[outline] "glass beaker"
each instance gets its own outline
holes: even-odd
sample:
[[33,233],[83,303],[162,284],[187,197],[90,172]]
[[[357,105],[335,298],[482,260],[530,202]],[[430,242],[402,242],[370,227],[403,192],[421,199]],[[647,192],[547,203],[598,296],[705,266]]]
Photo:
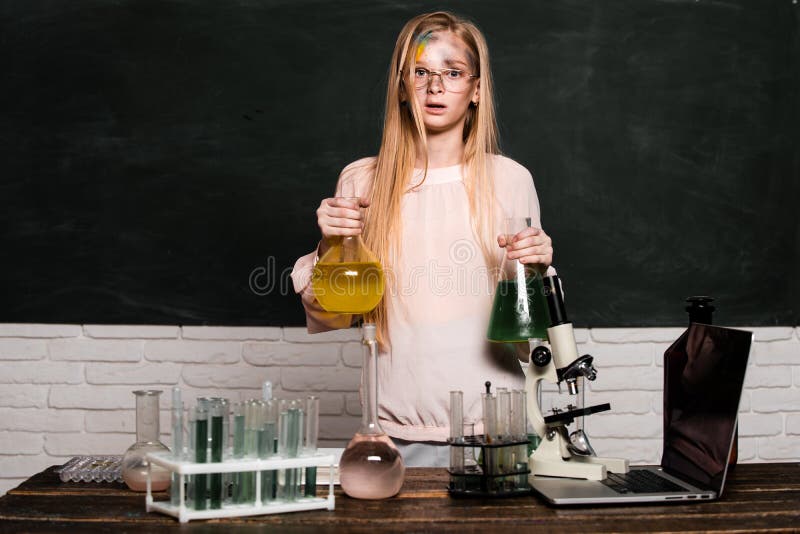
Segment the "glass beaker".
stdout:
[[342,489],[348,496],[361,499],[382,499],[392,497],[400,491],[404,480],[405,467],[400,453],[389,436],[385,434],[378,421],[377,378],[377,348],[375,323],[364,323],[363,334],[364,355],[362,371],[362,424],[345,449],[340,460],[340,481]]
[[[163,392],[160,390],[138,390],[133,392],[136,397],[136,442],[128,448],[123,457],[121,468],[123,480],[132,491],[146,491],[146,482],[148,466],[148,462],[145,455],[150,452],[169,452],[169,448],[159,441],[160,430],[159,423],[159,395]],[[151,491],[164,491],[170,486],[170,472],[162,467],[152,464],[151,471]]]
[[[531,338],[546,338],[550,324],[546,300],[544,296],[541,274],[531,264],[523,264],[517,259],[509,260],[504,252],[503,260],[496,289],[487,335],[488,340],[492,342],[526,342]],[[505,236],[508,243],[519,232],[530,226],[530,218],[510,218],[505,220]]]
[[[372,310],[379,304],[384,292],[384,276],[381,264],[373,252],[364,243],[360,234],[355,236],[341,236],[335,240],[315,265],[312,275],[312,286],[315,296],[322,307],[328,312],[363,314]],[[336,198],[348,201],[354,209],[359,209],[359,199],[352,184],[343,184],[342,196]]]

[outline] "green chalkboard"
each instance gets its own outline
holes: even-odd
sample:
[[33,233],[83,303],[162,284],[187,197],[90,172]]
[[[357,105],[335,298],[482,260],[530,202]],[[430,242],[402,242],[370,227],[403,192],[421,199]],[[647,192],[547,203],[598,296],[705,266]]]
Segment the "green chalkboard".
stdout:
[[800,317],[800,216],[800,75],[799,6],[792,0],[608,0],[411,2],[280,0],[77,0],[0,2],[0,322],[139,323],[259,325],[301,325],[305,316],[288,278],[294,260],[314,247],[318,238],[314,211],[347,162],[377,152],[388,61],[397,33],[411,15],[444,7],[473,18],[485,32],[492,51],[503,151],[532,170],[542,205],[543,224],[555,241],[555,263],[564,281],[571,318],[580,326],[645,326],[684,324],[683,298],[696,293],[717,297],[717,323],[796,326]]

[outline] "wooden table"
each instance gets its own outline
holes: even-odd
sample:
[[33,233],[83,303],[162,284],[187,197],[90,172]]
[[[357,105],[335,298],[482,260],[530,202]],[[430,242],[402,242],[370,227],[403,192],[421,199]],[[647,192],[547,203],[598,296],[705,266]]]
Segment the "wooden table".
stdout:
[[0,499],[0,532],[48,532],[68,529],[74,532],[114,531],[119,533],[174,529],[250,531],[263,528],[277,532],[374,532],[378,531],[429,532],[545,531],[566,533],[616,531],[634,532],[681,531],[800,531],[800,463],[779,464],[741,464],[732,471],[722,500],[689,504],[641,505],[621,507],[601,506],[561,508],[550,507],[534,496],[499,499],[451,499],[446,492],[447,475],[444,469],[408,469],[405,484],[399,497],[385,501],[360,501],[348,498],[337,489],[335,510],[192,522],[181,525],[173,518],[145,511],[144,496],[129,491],[121,484],[61,483],[52,467],[34,476]]

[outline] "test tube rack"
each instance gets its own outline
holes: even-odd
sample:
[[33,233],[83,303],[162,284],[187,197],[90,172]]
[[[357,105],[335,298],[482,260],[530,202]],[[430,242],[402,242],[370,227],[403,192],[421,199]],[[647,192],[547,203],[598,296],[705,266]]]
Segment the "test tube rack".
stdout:
[[[207,519],[271,514],[322,509],[335,510],[334,482],[335,457],[331,454],[319,454],[292,458],[272,457],[268,459],[227,459],[222,462],[212,463],[197,463],[185,461],[176,461],[170,453],[148,453],[148,469],[146,483],[146,512],[156,511],[176,518],[182,523],[197,519]],[[221,508],[216,509],[194,510],[186,506],[184,484],[187,476],[198,474],[254,472],[271,471],[306,467],[328,467],[330,471],[327,497],[303,497],[291,502],[276,500],[265,504],[261,502],[261,476],[255,476],[255,498],[253,503],[241,504],[222,504]],[[151,469],[154,464],[176,473],[180,491],[179,505],[172,505],[169,500],[157,501],[153,499],[151,488]]]
[[450,480],[448,491],[451,496],[486,497],[499,497],[529,494],[532,490],[528,480],[530,472],[527,460],[527,448],[529,443],[528,439],[494,439],[489,443],[483,435],[475,435],[447,439],[451,448],[462,449],[472,448],[480,451],[475,465],[464,465],[462,469],[449,468]]

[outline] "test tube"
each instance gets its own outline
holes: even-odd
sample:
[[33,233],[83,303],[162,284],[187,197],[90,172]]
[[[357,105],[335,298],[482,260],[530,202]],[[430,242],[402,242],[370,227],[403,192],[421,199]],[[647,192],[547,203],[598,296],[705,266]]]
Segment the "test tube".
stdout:
[[[310,396],[306,398],[305,423],[305,428],[306,434],[304,452],[308,455],[316,455],[317,450],[319,423],[319,398],[315,396]],[[307,467],[305,471],[305,488],[304,495],[307,497],[316,497],[316,486],[317,466]]]
[[[491,445],[496,443],[497,411],[497,407],[496,398],[488,391],[482,395],[483,416],[485,443]],[[495,475],[498,471],[498,466],[497,449],[493,447],[485,447],[483,450],[483,455],[484,473],[490,475]],[[495,488],[487,488],[491,491]],[[491,477],[489,480],[494,481]]]
[[[260,459],[267,459],[274,456],[275,436],[275,420],[277,403],[271,399],[263,402],[262,417],[262,426],[259,432],[258,447]],[[261,471],[261,500],[263,504],[270,502],[274,499],[275,491],[275,470]]]
[[526,428],[527,419],[526,412],[526,391],[521,389],[511,391],[511,435],[514,440],[526,440]]
[[211,397],[210,399],[211,405],[218,404],[222,406],[223,427],[222,432],[222,453],[224,458],[228,452],[230,437],[230,423],[229,419],[230,411],[230,404],[228,398],[216,397]]
[[267,401],[272,400],[272,385],[271,381],[265,381],[262,385],[262,400]]
[[[222,462],[222,453],[224,444],[223,423],[225,411],[225,407],[223,403],[219,402],[211,402],[211,434],[212,438],[211,445],[211,462],[216,463]],[[210,499],[210,509],[221,509],[222,499],[222,473],[212,473],[209,477]]]
[[[203,408],[206,412],[208,418],[210,413],[211,401],[212,399],[208,397],[198,397],[196,400],[197,406]],[[211,435],[210,426],[208,427],[207,444],[207,448],[211,448]]]
[[[514,440],[523,441],[527,440],[526,390],[513,390],[511,393],[511,433]],[[515,472],[523,471],[527,469],[527,462],[528,458],[527,449],[527,443],[514,446],[514,453],[512,461]],[[519,474],[516,478],[517,487],[525,487],[527,484],[527,474]]]
[[485,439],[487,444],[495,442],[495,437],[497,414],[496,399],[491,393],[487,392],[482,394],[483,422]]
[[463,473],[464,469],[464,452],[465,448],[457,445],[464,442],[463,423],[463,392],[459,390],[450,391],[450,437],[452,443],[450,447],[450,465],[451,473]]
[[[282,457],[288,457],[288,445],[290,434],[289,400],[280,400],[278,409],[279,413],[278,420],[278,454]],[[276,492],[276,498],[283,500],[288,500],[287,481],[290,469],[279,469]]]
[[[183,404],[181,398],[181,391],[179,387],[174,387],[172,391],[172,416],[171,421],[173,444],[173,460],[180,461],[183,456]],[[170,501],[173,506],[179,506],[181,503],[181,475],[175,472],[171,473],[171,497]]]
[[[510,427],[510,395],[508,389],[500,387],[496,389],[497,395],[497,409],[496,434],[497,438],[500,443],[506,443],[509,441]],[[510,472],[511,455],[508,446],[496,449],[499,472]]]
[[[296,458],[301,453],[303,448],[304,428],[304,421],[303,402],[300,400],[292,400],[289,408],[290,422],[290,432],[288,454],[290,458]],[[300,489],[302,482],[302,469],[298,468],[293,468],[291,477],[288,483],[291,500],[296,500],[300,495]]]
[[[248,400],[245,406],[245,458],[250,458],[255,459],[258,455],[258,446],[257,442],[258,436],[258,405],[256,400]],[[242,472],[243,502],[248,503],[253,503],[255,499],[255,487],[256,485],[255,472],[251,471]]]
[[[196,463],[207,463],[207,457],[208,415],[206,410],[200,406],[194,408],[194,419],[195,423],[193,440],[195,445],[195,455],[194,459]],[[206,510],[207,478],[207,474],[198,474],[194,476],[194,488],[193,502],[195,510]]]
[[[288,458],[296,458],[301,447],[302,443],[302,434],[300,430],[302,426],[302,414],[301,403],[295,399],[291,401],[282,401],[280,409],[279,422],[280,429],[279,434],[279,455]],[[279,471],[277,494],[279,499],[290,501],[295,500],[299,494],[300,468],[290,468]]]
[[[233,436],[233,459],[244,459],[245,451],[245,405],[242,401],[233,405],[233,425],[234,429]],[[233,477],[233,500],[236,504],[240,504],[244,502],[243,472],[236,472]]]

